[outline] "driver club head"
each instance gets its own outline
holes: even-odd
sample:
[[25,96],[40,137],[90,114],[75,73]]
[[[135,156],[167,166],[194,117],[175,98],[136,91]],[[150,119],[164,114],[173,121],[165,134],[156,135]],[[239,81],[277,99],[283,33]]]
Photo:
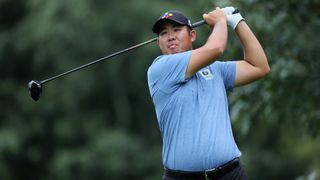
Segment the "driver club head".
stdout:
[[32,80],[28,83],[29,92],[31,96],[34,101],[37,101],[40,97],[42,90],[41,82],[40,81]]

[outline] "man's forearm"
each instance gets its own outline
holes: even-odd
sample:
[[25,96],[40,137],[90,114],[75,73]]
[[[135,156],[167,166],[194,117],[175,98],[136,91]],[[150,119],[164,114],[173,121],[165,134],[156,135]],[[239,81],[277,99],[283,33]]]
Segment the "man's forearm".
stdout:
[[235,30],[243,47],[244,59],[246,61],[255,67],[260,69],[263,72],[267,72],[271,69],[270,68],[268,64],[267,58],[261,45],[245,21],[241,21],[237,26]]
[[226,21],[217,22],[214,28],[205,45],[192,51],[187,71],[186,72],[186,78],[190,77],[192,75],[200,69],[212,63],[219,57],[222,55],[225,49],[227,38],[227,28]]
[[217,49],[221,51],[222,54],[226,46],[227,39],[227,35],[228,31],[227,30],[227,26],[225,21],[221,21],[217,23],[214,28],[205,45],[207,47],[210,49],[214,50],[218,50]]

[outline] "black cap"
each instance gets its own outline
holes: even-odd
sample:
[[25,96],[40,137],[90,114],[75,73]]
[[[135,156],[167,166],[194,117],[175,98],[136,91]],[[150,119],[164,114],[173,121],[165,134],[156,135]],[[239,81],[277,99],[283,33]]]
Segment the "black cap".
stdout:
[[160,25],[165,21],[170,20],[182,25],[185,25],[191,28],[192,30],[192,26],[191,22],[185,15],[178,11],[172,10],[173,11],[169,11],[160,16],[160,17],[155,23],[152,29],[154,33],[158,34],[159,32]]

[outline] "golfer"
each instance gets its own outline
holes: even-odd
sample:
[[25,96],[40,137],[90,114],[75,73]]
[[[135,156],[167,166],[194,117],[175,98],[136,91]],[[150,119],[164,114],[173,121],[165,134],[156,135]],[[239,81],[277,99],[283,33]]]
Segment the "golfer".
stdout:
[[[235,8],[227,7],[222,9],[218,8],[202,16],[205,21],[212,30],[205,44],[194,50],[192,45],[196,38],[196,31],[192,29],[190,20],[184,15],[177,11],[169,11],[162,15],[155,23],[152,31],[158,35],[157,43],[163,55],[156,58],[148,70],[148,83],[150,92],[155,108],[157,118],[163,142],[162,158],[164,169],[163,179],[169,180],[180,179],[247,179],[244,170],[239,161],[241,154],[234,139],[232,131],[228,107],[227,92],[237,86],[241,86],[252,82],[265,76],[270,70],[266,56],[262,47],[240,13],[232,14]],[[242,60],[224,61],[217,61],[226,48],[227,40],[227,25],[231,26],[234,30],[241,43],[244,55]]]

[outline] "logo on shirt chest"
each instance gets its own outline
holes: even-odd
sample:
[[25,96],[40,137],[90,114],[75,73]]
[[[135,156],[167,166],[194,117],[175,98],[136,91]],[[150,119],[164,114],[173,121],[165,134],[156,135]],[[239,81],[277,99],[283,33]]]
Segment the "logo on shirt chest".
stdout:
[[209,69],[207,68],[200,70],[200,73],[202,77],[206,80],[210,80],[213,79],[213,75]]

